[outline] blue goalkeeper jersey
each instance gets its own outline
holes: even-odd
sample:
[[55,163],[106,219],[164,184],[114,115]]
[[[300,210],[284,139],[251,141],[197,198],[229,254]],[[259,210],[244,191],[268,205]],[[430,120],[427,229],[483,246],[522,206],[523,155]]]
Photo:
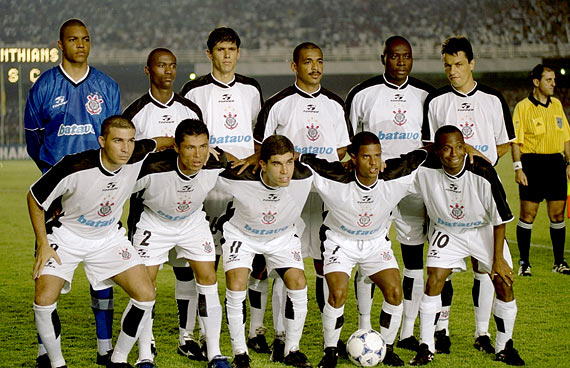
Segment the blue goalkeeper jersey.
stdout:
[[88,67],[86,75],[79,81],[73,81],[60,65],[50,69],[42,74],[29,91],[25,111],[25,126],[27,149],[28,153],[43,173],[66,155],[99,148],[98,137],[101,133],[101,126],[104,119],[112,115],[117,115],[121,114],[120,101],[120,92],[118,84],[108,76],[92,67]]

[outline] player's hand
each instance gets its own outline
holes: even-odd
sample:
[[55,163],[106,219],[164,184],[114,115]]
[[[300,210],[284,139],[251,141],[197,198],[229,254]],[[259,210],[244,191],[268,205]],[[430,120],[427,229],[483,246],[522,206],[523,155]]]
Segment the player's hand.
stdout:
[[484,154],[479,151],[469,144],[465,143],[465,150],[469,157],[469,161],[472,165],[474,162],[474,157],[476,156],[481,157],[491,164],[493,164]]
[[235,167],[241,166],[241,167],[237,174],[239,175],[245,171],[249,166],[254,166],[252,170],[253,173],[255,174],[260,166],[259,163],[260,156],[259,153],[255,153],[244,159],[232,163],[231,168],[237,168]]
[[49,261],[52,257],[57,263],[61,265],[62,263],[56,251],[51,246],[46,243],[45,245],[38,245],[36,252],[36,258],[34,263],[33,272],[33,279],[39,278],[40,274],[44,267]]
[[513,270],[508,264],[502,256],[501,258],[494,260],[492,268],[491,277],[492,281],[496,277],[500,277],[504,281],[506,285],[510,287],[514,283],[514,279]]
[[214,148],[210,146],[209,148],[207,160],[206,161],[208,160],[210,155],[211,155],[217,160],[215,161],[219,161],[219,157],[220,153],[214,149]]
[[[515,182],[520,185],[527,186],[528,186],[528,180],[525,173],[524,173],[523,169],[520,169],[515,171]],[[568,169],[567,171],[567,177],[568,175]]]

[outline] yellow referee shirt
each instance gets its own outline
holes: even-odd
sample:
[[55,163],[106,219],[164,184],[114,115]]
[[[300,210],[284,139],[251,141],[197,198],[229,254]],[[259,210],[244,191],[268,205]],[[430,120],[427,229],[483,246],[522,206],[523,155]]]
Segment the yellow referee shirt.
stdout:
[[551,154],[564,152],[564,143],[570,140],[570,128],[561,103],[557,98],[549,97],[547,103],[543,104],[536,100],[532,95],[518,103],[514,109],[513,120],[516,137],[513,142],[521,145],[521,153]]

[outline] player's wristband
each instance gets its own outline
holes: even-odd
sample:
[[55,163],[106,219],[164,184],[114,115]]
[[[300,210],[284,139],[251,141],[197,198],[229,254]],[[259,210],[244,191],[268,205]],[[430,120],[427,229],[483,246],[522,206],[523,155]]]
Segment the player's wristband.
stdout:
[[515,171],[523,168],[522,163],[521,161],[516,161],[514,162],[513,163],[513,168]]

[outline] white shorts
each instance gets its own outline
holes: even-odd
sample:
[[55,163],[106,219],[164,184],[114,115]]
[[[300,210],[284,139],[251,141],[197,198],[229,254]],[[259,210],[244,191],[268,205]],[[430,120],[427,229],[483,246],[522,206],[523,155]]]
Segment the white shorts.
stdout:
[[245,268],[252,269],[252,262],[255,254],[260,254],[264,255],[270,277],[276,277],[274,270],[282,268],[295,268],[304,270],[304,266],[303,259],[301,255],[301,243],[299,238],[294,232],[290,232],[270,240],[252,238],[246,235],[228,222],[224,226],[223,263],[225,272],[238,268]]
[[427,239],[427,216],[425,207],[421,197],[413,195],[408,195],[402,199],[392,213],[393,221],[396,231],[397,239],[400,244],[413,245],[417,245],[424,244]]
[[221,255],[222,249],[220,245],[222,236],[221,229],[215,229],[216,225],[220,226],[223,224],[218,224],[218,220],[226,211],[228,204],[232,199],[233,197],[214,187],[207,195],[203,205],[204,211],[206,212],[213,238],[215,242],[216,250],[216,255]]
[[323,222],[323,202],[319,195],[315,192],[310,192],[302,212],[301,217],[305,225],[304,231],[302,231],[301,244],[302,242],[302,251],[303,257],[309,257],[315,259],[322,259],[321,248],[320,229]]
[[54,275],[66,281],[61,293],[68,293],[71,289],[71,285],[75,269],[82,262],[88,280],[94,290],[102,290],[115,285],[111,278],[135,266],[143,263],[136,251],[128,239],[124,227],[111,232],[104,238],[95,240],[83,238],[62,226],[53,229],[52,233],[47,235],[50,245],[55,248],[62,264],[58,264],[55,260],[51,259],[41,271],[41,275]]
[[[489,226],[467,229],[460,234],[449,232],[439,227],[435,229],[433,225],[430,225],[429,246],[425,266],[458,270],[466,270],[465,257],[471,256],[475,258],[479,261],[479,270],[490,273],[492,269],[494,254],[494,243],[493,226]],[[505,239],[503,255],[508,264],[512,269],[512,259],[508,245]]]
[[350,276],[354,266],[358,265],[361,275],[368,277],[386,269],[394,268],[398,270],[398,265],[391,247],[391,242],[383,236],[369,240],[356,240],[350,239],[338,234],[331,230],[325,232],[326,239],[324,242],[324,274],[335,272],[344,272]]
[[173,228],[161,227],[146,221],[142,220],[137,224],[137,229],[133,237],[133,244],[145,265],[150,266],[160,265],[168,261],[170,257],[174,256],[175,258],[171,264],[175,267],[188,267],[188,262],[185,260],[202,261],[215,261],[215,252],[214,243],[211,232],[203,211],[198,211],[191,215],[191,220],[185,227]]

